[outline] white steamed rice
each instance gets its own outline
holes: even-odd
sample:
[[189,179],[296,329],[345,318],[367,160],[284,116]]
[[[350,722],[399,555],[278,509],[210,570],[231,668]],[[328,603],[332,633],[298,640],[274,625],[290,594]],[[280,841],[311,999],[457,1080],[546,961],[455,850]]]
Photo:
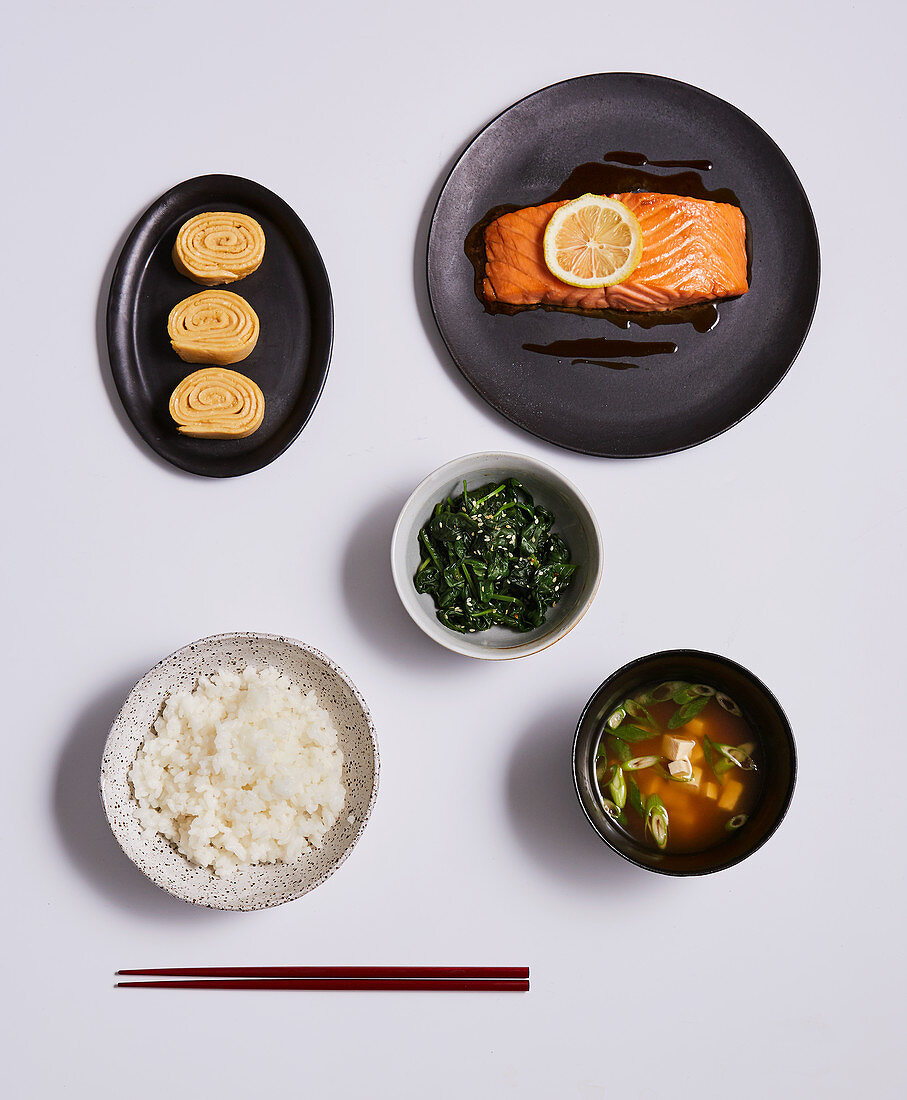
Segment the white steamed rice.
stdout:
[[343,809],[346,791],[342,784],[343,755],[329,714],[320,705],[314,690],[303,693],[272,666],[259,671],[249,666],[241,674],[223,670],[208,678],[201,678],[192,692],[172,693],[142,746],[128,776],[139,804],[141,826],[169,839],[188,860],[224,876],[251,864],[293,861],[310,846],[318,849]]

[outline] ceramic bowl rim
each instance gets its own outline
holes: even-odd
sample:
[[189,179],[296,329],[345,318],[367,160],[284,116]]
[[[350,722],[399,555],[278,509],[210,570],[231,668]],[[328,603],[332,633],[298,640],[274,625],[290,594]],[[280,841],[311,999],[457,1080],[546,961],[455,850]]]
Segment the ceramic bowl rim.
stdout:
[[[600,586],[604,564],[604,544],[598,520],[588,500],[575,484],[557,470],[538,459],[518,452],[502,451],[478,451],[459,456],[441,465],[422,478],[407,498],[396,520],[390,543],[390,560],[392,576],[400,601],[414,623],[432,640],[453,652],[476,659],[487,660],[513,660],[543,651],[562,639],[582,620],[594,601]],[[597,565],[592,585],[580,604],[558,627],[531,641],[501,648],[479,646],[470,637],[443,628],[439,623],[437,633],[432,625],[438,621],[425,613],[416,599],[410,576],[402,574],[397,561],[397,552],[406,533],[412,531],[412,515],[427,485],[437,479],[442,480],[446,471],[463,466],[464,462],[476,467],[496,463],[529,469],[541,479],[567,489],[576,498],[589,525],[596,550]]]
[[[728,869],[741,863],[763,847],[779,827],[789,811],[797,781],[798,764],[796,746],[790,722],[778,699],[762,680],[743,665],[723,655],[704,650],[683,648],[656,651],[631,660],[613,672],[592,692],[582,710],[574,734],[572,750],[572,772],[574,789],[584,816],[600,839],[616,854],[634,866],[646,871],[671,877],[684,878],[701,877]],[[640,862],[603,832],[590,814],[582,796],[580,785],[581,762],[578,758],[579,740],[586,717],[595,702],[612,684],[651,661],[658,659],[704,659],[726,666],[741,674],[761,693],[778,714],[790,757],[790,778],[779,812],[771,825],[753,845],[734,858],[708,866],[689,870],[667,869]]]
[[[301,898],[327,881],[346,860],[361,838],[376,803],[379,785],[380,761],[375,725],[364,697],[345,671],[329,657],[316,647],[288,635],[251,631],[238,631],[208,635],[180,647],[159,660],[138,679],[128,693],[108,729],[102,754],[98,788],[100,800],[108,826],[122,852],[145,877],[161,890],[185,904],[220,911],[252,912],[276,907]],[[161,882],[147,869],[139,865],[127,850],[111,817],[107,799],[108,774],[113,761],[110,742],[115,728],[134,695],[147,679],[187,651],[215,642],[228,642],[232,640],[250,640],[282,643],[302,651],[342,680],[360,707],[374,760],[374,773],[368,803],[359,820],[353,837],[334,862],[303,888],[277,900],[238,906],[219,906],[187,897]],[[176,854],[189,863],[181,853]]]

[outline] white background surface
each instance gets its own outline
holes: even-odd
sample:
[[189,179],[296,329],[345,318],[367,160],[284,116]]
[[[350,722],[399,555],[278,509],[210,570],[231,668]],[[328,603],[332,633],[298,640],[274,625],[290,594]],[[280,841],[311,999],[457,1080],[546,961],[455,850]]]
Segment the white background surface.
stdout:
[[[428,4],[128,3],[25,4],[5,17],[3,91],[4,694],[4,1069],[11,1097],[154,1095],[178,1073],[177,1095],[652,1097],[903,1096],[904,828],[902,760],[904,463],[902,10],[898,4],[647,3],[638,15],[625,6],[470,2],[444,8]],[[650,71],[692,82],[732,102],[764,126],[790,158],[812,200],[822,243],[823,288],[811,335],[793,370],[765,405],[731,432],[687,453],[634,463],[593,460],[542,444],[496,416],[459,377],[432,326],[422,277],[427,220],[440,183],[465,142],[508,103],[561,78],[609,69]],[[229,629],[288,633],[320,647],[344,667],[371,703],[384,763],[378,806],[360,845],[335,878],[301,901],[254,915],[197,911],[158,892],[117,850],[100,812],[95,785],[105,731],[134,681],[161,656],[196,638]],[[321,248],[334,288],[337,339],[326,389],[312,422],[284,457],[258,474],[221,482],[185,475],[159,461],[131,430],[111,390],[101,333],[110,266],[136,216],[176,181],[212,170],[246,175],[277,191],[300,213]],[[718,650],[750,667],[778,693],[799,739],[800,781],[788,819],[770,844],[744,865],[705,879],[675,882],[634,869],[609,853],[582,818],[570,785],[570,739],[584,700],[608,673],[636,655],[675,645]],[[484,448],[521,450],[559,467],[593,502],[606,536],[606,573],[596,604],[581,625],[555,648],[523,661],[486,666],[433,646],[404,616],[389,579],[387,545],[397,511],[416,481],[450,457]],[[136,994],[111,989],[114,969],[132,964],[530,963],[530,995]],[[882,745],[882,767],[867,767],[869,749]]]

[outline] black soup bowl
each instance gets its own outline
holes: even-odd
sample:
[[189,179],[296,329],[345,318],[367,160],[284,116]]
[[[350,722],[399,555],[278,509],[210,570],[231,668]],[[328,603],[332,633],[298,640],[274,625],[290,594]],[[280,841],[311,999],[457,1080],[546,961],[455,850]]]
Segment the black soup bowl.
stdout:
[[[745,668],[723,656],[694,650],[669,650],[638,658],[609,676],[593,694],[580,717],[574,742],[574,782],[581,806],[594,829],[612,850],[638,867],[668,875],[681,876],[705,875],[736,865],[762,846],[782,822],[790,804],[796,780],[796,752],[792,731],[780,704],[765,684]],[[594,780],[594,755],[605,720],[618,704],[649,685],[670,680],[709,684],[734,699],[759,741],[764,762],[760,800],[744,825],[718,844],[699,852],[674,854],[639,844],[605,813],[596,794]]]

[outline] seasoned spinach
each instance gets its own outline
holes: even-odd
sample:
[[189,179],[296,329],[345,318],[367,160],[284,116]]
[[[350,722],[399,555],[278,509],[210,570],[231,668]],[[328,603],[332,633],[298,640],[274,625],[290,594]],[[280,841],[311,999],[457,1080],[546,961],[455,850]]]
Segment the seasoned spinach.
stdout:
[[498,483],[490,483],[469,492],[465,481],[463,494],[438,502],[419,534],[421,561],[413,579],[416,591],[433,596],[438,618],[448,628],[463,633],[477,632],[499,624],[523,633],[544,624],[548,609],[560,598],[577,568],[563,539],[552,531],[554,515],[534,502],[529,492],[514,478]]

